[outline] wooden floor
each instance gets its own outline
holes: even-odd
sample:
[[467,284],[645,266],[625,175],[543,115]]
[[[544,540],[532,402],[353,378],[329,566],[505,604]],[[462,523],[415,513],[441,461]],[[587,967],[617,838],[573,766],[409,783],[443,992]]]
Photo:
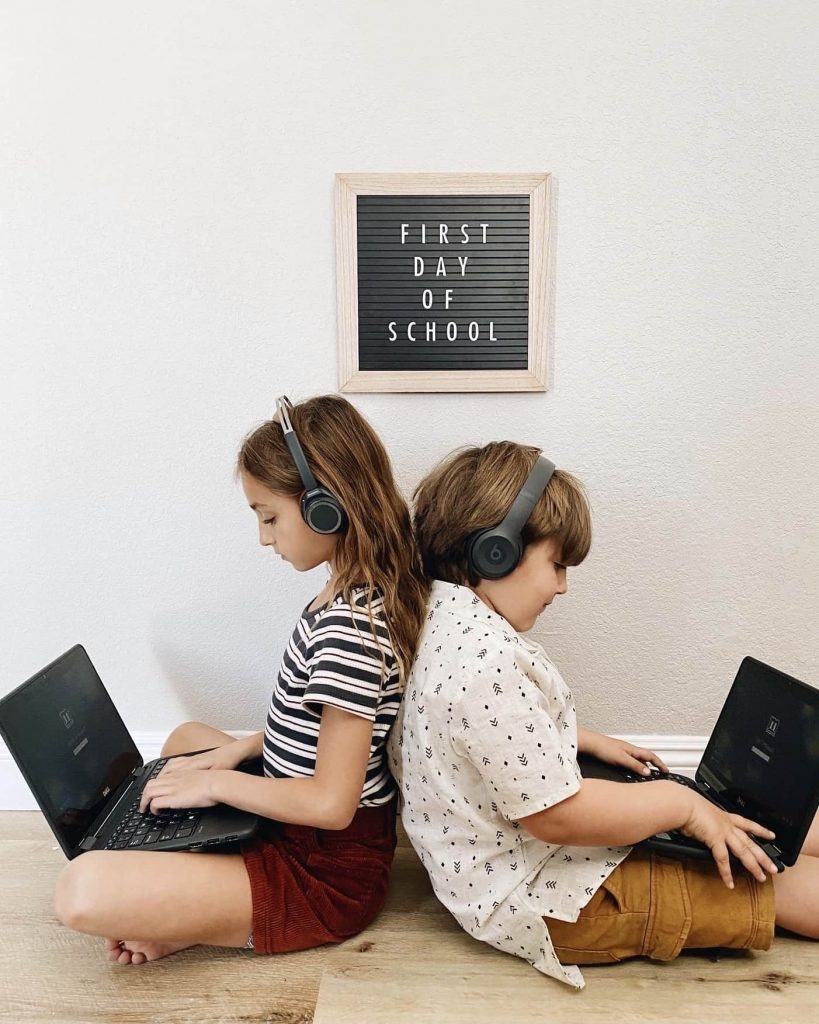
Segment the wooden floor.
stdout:
[[686,955],[667,965],[640,959],[619,965],[585,968],[586,988],[579,993],[536,972],[528,964],[470,939],[436,901],[420,864],[404,837],[398,852],[389,902],[374,926],[344,945],[264,958],[245,951],[200,946],[153,963],[134,967],[109,964],[100,941],[59,926],[51,909],[55,878],[66,860],[39,812],[0,812],[0,862],[3,890],[0,960],[0,1021],[114,1024],[205,1024],[314,1022],[318,1024],[481,1024],[485,1023],[594,1024],[690,1021],[799,1024],[819,1021],[819,944],[778,935],[769,953]]

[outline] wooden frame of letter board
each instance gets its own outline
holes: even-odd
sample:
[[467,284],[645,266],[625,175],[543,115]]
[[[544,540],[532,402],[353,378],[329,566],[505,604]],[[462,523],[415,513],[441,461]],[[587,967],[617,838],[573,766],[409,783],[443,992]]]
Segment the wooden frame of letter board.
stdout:
[[[364,174],[342,173],[335,176],[339,390],[346,392],[382,392],[547,391],[550,353],[552,346],[553,250],[551,174],[456,174],[406,173]],[[526,369],[363,371],[359,369],[357,247],[357,195],[382,195],[461,194],[528,194],[530,198],[529,249],[528,364]]]

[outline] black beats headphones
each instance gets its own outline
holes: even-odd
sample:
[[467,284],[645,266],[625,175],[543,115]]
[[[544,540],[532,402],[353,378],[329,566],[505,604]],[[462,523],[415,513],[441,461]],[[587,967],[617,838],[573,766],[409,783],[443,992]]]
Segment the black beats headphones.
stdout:
[[530,472],[503,521],[498,525],[472,533],[467,542],[467,557],[469,569],[483,579],[498,579],[508,575],[519,565],[523,552],[522,531],[535,505],[545,490],[556,468],[553,463],[541,455]]
[[347,516],[339,500],[316,481],[309,467],[302,448],[289,419],[288,409],[293,407],[289,399],[284,395],[276,400],[277,412],[285,440],[296,466],[305,489],[300,505],[302,518],[313,531],[320,534],[340,533],[347,529],[348,522]]

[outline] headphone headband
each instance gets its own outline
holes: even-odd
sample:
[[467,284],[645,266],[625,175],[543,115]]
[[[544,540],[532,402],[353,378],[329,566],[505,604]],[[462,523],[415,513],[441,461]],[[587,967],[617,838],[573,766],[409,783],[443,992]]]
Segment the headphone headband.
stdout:
[[322,534],[340,533],[346,529],[348,521],[346,513],[338,499],[325,488],[317,483],[290,420],[288,408],[294,408],[287,396],[281,396],[276,401],[277,414],[282,428],[284,438],[305,489],[300,504],[302,518],[314,532]]
[[540,455],[534,465],[523,484],[508,513],[496,529],[500,532],[506,534],[520,534],[537,502],[545,490],[556,468],[554,464],[544,456]]
[[318,485],[310,469],[303,451],[290,421],[288,407],[292,408],[292,404],[286,396],[282,396],[276,400],[277,414],[282,427],[284,438],[306,490],[311,491],[317,489]]

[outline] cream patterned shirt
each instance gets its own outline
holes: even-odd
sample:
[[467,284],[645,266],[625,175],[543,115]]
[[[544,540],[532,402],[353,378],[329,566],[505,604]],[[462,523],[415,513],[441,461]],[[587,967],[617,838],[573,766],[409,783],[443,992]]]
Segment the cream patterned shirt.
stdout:
[[580,989],[585,985],[578,967],[559,964],[542,915],[573,922],[603,881],[632,848],[557,846],[532,837],[516,820],[545,809],[578,792],[581,777],[577,764],[577,722],[572,693],[541,647],[522,638],[502,616],[488,608],[469,588],[435,579],[432,587],[427,619],[397,719],[388,741],[389,763],[402,797],[402,821],[412,844],[428,872],[437,897],[471,936],[527,960],[534,968]]

